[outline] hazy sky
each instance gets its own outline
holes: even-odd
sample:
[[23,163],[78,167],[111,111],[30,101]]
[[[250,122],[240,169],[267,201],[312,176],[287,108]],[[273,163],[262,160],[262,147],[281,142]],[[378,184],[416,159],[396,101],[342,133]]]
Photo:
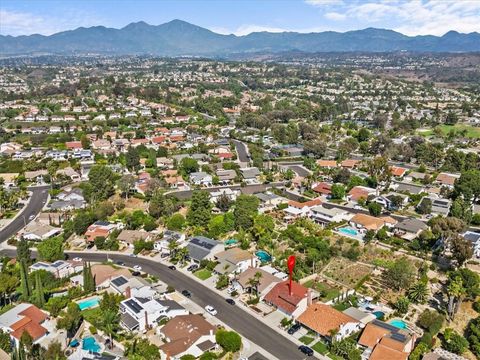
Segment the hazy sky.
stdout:
[[289,31],[312,32],[329,30],[344,31],[373,27],[393,29],[408,35],[442,35],[451,29],[461,32],[480,32],[480,0],[285,0],[134,0],[0,0],[0,35],[24,35],[36,33],[48,35],[60,31],[97,25],[120,28],[132,22],[143,20],[149,24],[156,25],[175,19],[180,19],[221,33],[242,35],[257,31]]

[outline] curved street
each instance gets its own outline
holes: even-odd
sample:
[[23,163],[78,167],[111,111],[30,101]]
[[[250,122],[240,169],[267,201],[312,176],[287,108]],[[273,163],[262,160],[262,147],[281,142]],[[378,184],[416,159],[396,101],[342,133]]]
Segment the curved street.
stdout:
[[5,241],[22,229],[27,224],[40,212],[47,202],[48,198],[48,191],[51,185],[46,185],[42,186],[37,186],[28,188],[28,190],[32,192],[31,198],[30,198],[28,203],[15,218],[10,223],[0,230],[0,243]]

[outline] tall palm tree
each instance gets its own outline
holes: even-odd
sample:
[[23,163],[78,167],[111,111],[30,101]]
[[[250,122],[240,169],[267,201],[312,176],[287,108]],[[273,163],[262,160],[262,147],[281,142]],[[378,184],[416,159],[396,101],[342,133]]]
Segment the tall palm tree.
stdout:
[[429,293],[427,283],[423,281],[422,281],[413,285],[408,289],[407,294],[410,301],[421,304],[425,303]]
[[[258,287],[260,283],[260,279],[261,279],[263,275],[262,273],[257,271],[252,278],[249,279],[247,283],[250,287],[255,289],[255,292],[257,298],[258,296]],[[251,292],[250,293],[251,295]]]
[[465,289],[461,277],[457,276],[451,280],[447,286],[448,304],[448,308],[447,310],[450,320],[453,320],[454,316],[458,311],[464,295],[466,290]]
[[112,310],[108,310],[104,312],[102,320],[102,327],[105,332],[109,337],[110,343],[110,348],[114,347],[113,346],[113,334],[117,332],[119,325],[119,315],[116,311]]

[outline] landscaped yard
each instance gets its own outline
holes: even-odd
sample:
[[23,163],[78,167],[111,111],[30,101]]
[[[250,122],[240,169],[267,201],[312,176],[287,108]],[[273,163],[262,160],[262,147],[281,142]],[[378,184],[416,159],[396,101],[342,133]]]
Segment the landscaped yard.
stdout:
[[302,343],[303,343],[307,345],[308,345],[314,341],[314,338],[309,336],[304,336],[299,339]]
[[194,273],[195,276],[202,280],[205,280],[211,277],[212,276],[212,272],[210,270],[206,269],[200,269]]
[[319,353],[324,355],[328,353],[328,349],[327,345],[323,342],[322,341],[318,341],[315,345],[312,346],[312,349]]
[[320,295],[320,300],[324,302],[331,300],[340,295],[340,289],[337,287],[331,285],[324,281],[320,281],[320,282],[312,280],[310,280],[303,284],[303,285],[309,288],[311,288],[318,291]]

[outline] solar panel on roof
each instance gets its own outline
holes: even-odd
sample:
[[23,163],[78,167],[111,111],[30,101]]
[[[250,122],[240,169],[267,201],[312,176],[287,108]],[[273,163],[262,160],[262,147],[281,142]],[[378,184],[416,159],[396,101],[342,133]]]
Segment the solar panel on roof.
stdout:
[[144,309],[138,304],[134,301],[132,300],[128,300],[127,302],[126,300],[126,305],[136,313],[140,313],[139,312]]
[[402,342],[402,343],[406,341],[406,336],[401,333],[392,333],[390,337],[394,340]]
[[119,287],[127,283],[129,281],[123,277],[120,277],[113,279],[112,282],[115,286]]

